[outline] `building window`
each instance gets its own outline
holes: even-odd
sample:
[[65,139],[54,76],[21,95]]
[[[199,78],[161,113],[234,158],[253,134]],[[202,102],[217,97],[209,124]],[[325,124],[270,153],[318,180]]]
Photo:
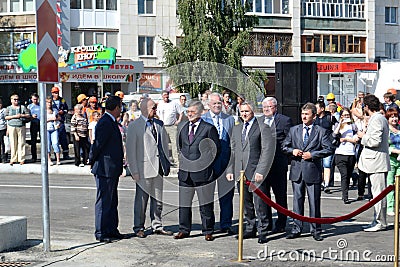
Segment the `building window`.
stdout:
[[288,14],[289,10],[289,0],[249,0],[248,2],[250,6],[248,11],[252,13],[263,14]]
[[364,18],[365,4],[365,0],[301,0],[301,15],[308,17],[316,17],[351,18]]
[[390,24],[397,24],[397,7],[385,7],[385,23]]
[[105,10],[103,9],[110,10],[117,10],[117,0],[70,0],[70,7],[73,9],[82,9],[93,9],[93,5],[97,10]]
[[391,43],[385,43],[385,57],[387,57],[389,59],[398,59],[397,50],[397,44]]
[[14,33],[6,32],[0,32],[0,55],[14,55],[19,53],[20,49],[15,46],[16,42],[18,42],[22,40],[29,40],[31,44],[35,42],[36,34],[35,32],[12,32]]
[[313,36],[302,36],[302,53],[361,53],[365,53],[366,37],[358,37],[350,35],[315,35]]
[[154,1],[152,0],[138,0],[138,14],[153,14],[154,10]]
[[71,31],[71,46],[81,46],[83,45],[87,46],[95,44],[103,44],[104,46],[117,48],[118,46],[118,32],[104,32],[84,31]]
[[269,57],[286,56],[292,56],[292,34],[280,34],[260,33],[256,33],[252,32],[250,36],[250,45],[245,49],[244,54],[246,56],[265,56]]
[[35,9],[34,2],[33,0],[0,0],[0,13],[27,12],[31,13],[36,10]]
[[139,56],[154,55],[154,37],[144,36],[139,36],[138,39],[138,54]]

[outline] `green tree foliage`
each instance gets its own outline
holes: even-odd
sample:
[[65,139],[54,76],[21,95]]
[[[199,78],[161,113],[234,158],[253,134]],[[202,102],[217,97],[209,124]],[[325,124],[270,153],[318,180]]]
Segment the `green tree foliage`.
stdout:
[[[177,45],[174,45],[172,41],[165,38],[161,38],[163,47],[165,52],[164,57],[163,66],[168,68],[180,64],[187,62],[199,62],[203,61],[220,63],[241,71],[246,75],[250,75],[242,68],[242,57],[245,49],[249,42],[249,33],[254,26],[259,22],[257,16],[246,15],[246,11],[249,6],[247,1],[245,5],[242,0],[178,0],[178,6],[177,10],[180,27],[183,33]],[[177,90],[189,92],[194,97],[211,86],[209,82],[200,79],[196,79],[196,70],[189,67],[183,70],[179,68],[179,73],[169,73],[175,84],[180,84],[179,79],[185,76],[194,76],[191,80],[197,80],[195,83],[178,86]],[[209,69],[208,72],[212,75],[221,75],[220,70]],[[229,77],[233,73],[223,73],[224,76]],[[213,84],[214,91],[217,86]],[[260,81],[260,79],[256,79],[255,82]],[[222,88],[218,88],[220,92]]]

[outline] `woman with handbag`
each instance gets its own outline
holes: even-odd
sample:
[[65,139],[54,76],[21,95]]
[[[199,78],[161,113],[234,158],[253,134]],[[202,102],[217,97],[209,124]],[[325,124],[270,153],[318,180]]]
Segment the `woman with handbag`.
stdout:
[[358,131],[352,119],[351,112],[347,107],[343,107],[340,113],[340,119],[336,126],[334,131],[332,134],[337,143],[338,146],[335,151],[335,163],[339,170],[341,177],[342,200],[343,200],[345,204],[350,204],[348,197],[349,186],[356,160],[356,145],[358,141],[357,131]]
[[47,127],[48,152],[48,164],[51,166],[55,164],[51,161],[51,148],[53,148],[53,150],[56,156],[56,164],[60,166],[60,151],[58,134],[59,122],[61,118],[60,117],[54,109],[53,111],[52,104],[52,98],[47,96],[46,101],[47,123],[46,125]]
[[[395,176],[400,174],[400,164],[399,160],[400,154],[400,131],[398,123],[399,121],[397,108],[389,108],[386,112],[385,116],[388,121],[389,125],[389,146],[390,166],[391,168],[387,175],[387,185],[393,185],[395,181]],[[392,190],[387,196],[387,215],[391,216],[395,215],[394,211],[395,201],[394,197],[394,193]]]
[[26,129],[25,124],[31,117],[29,110],[23,105],[20,106],[19,97],[16,93],[11,96],[11,105],[7,107],[5,119],[7,120],[8,127],[8,131],[9,139],[11,147],[11,156],[10,165],[12,166],[15,162],[19,162],[22,166],[25,162],[25,153],[26,133]]

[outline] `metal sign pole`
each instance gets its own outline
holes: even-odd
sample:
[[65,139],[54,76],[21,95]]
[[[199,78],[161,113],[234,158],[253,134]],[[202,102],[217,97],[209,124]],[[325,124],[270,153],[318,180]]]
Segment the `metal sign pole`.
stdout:
[[48,155],[47,149],[48,145],[47,134],[47,127],[46,96],[46,85],[43,83],[39,83],[40,109],[40,122],[41,158],[42,187],[42,202],[43,224],[43,244],[45,253],[50,251],[50,225],[49,202],[49,190],[48,167]]

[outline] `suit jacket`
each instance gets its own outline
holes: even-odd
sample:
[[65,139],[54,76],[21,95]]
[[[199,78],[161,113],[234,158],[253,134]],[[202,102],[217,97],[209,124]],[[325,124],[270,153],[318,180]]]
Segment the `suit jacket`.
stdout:
[[210,182],[215,179],[213,171],[213,168],[216,158],[220,155],[221,147],[217,129],[213,126],[201,119],[195,134],[194,139],[190,144],[189,139],[189,122],[184,123],[178,130],[178,141],[179,163],[178,179],[181,181],[186,181],[190,177],[193,182]]
[[254,175],[256,172],[265,176],[267,175],[271,166],[274,156],[274,144],[272,136],[271,128],[264,123],[262,118],[255,118],[254,122],[249,130],[246,140],[244,144],[241,142],[243,127],[242,123],[233,127],[231,142],[231,150],[232,148],[231,160],[226,173],[233,173],[237,180],[240,176],[240,171],[244,169],[247,180],[254,180]]
[[[293,125],[291,118],[282,114],[276,113],[274,117],[273,124],[271,125],[271,129],[276,141],[276,145],[274,161],[271,169],[275,171],[286,172],[288,171],[288,155],[282,151],[282,144],[284,140],[288,134],[290,129]],[[263,116],[265,121],[266,116]],[[276,177],[279,178],[281,177]]]
[[299,149],[305,152],[311,152],[312,158],[308,160],[304,160],[300,157],[296,157],[292,156],[291,165],[291,169],[289,179],[296,182],[301,178],[307,183],[313,183],[317,184],[322,182],[322,166],[321,159],[333,153],[333,148],[325,129],[317,125],[313,125],[309,138],[308,143],[304,148],[303,141],[303,124],[299,124],[291,128],[288,135],[282,143],[282,150],[286,153],[292,155],[293,149]]
[[160,166],[164,175],[166,176],[170,173],[170,168],[168,142],[168,137],[162,121],[154,118],[153,123],[157,133],[157,140],[155,140],[150,128],[146,126],[147,118],[145,122],[142,116],[129,124],[127,135],[126,149],[129,166],[131,174],[139,174],[140,179],[147,178],[153,178],[159,176]]
[[[214,164],[214,174],[217,178],[224,173],[228,165],[231,155],[230,140],[232,133],[232,129],[235,123],[234,119],[233,117],[222,112],[218,115],[220,116],[222,123],[221,128],[222,132],[219,137],[221,145],[221,152],[219,156],[216,160]],[[210,111],[202,115],[202,119],[210,124],[215,126]]]
[[92,173],[99,176],[108,177],[114,177],[118,178],[122,174],[123,164],[123,151],[122,136],[117,124],[108,114],[104,114],[100,119],[97,124],[95,129],[95,133],[96,137],[95,141],[91,148],[89,156],[89,161],[92,166]]
[[378,112],[370,117],[366,132],[361,141],[361,145],[364,146],[359,159],[358,166],[359,169],[366,173],[370,173],[387,172],[390,170],[390,164],[388,144],[389,128],[388,123],[385,117]]

